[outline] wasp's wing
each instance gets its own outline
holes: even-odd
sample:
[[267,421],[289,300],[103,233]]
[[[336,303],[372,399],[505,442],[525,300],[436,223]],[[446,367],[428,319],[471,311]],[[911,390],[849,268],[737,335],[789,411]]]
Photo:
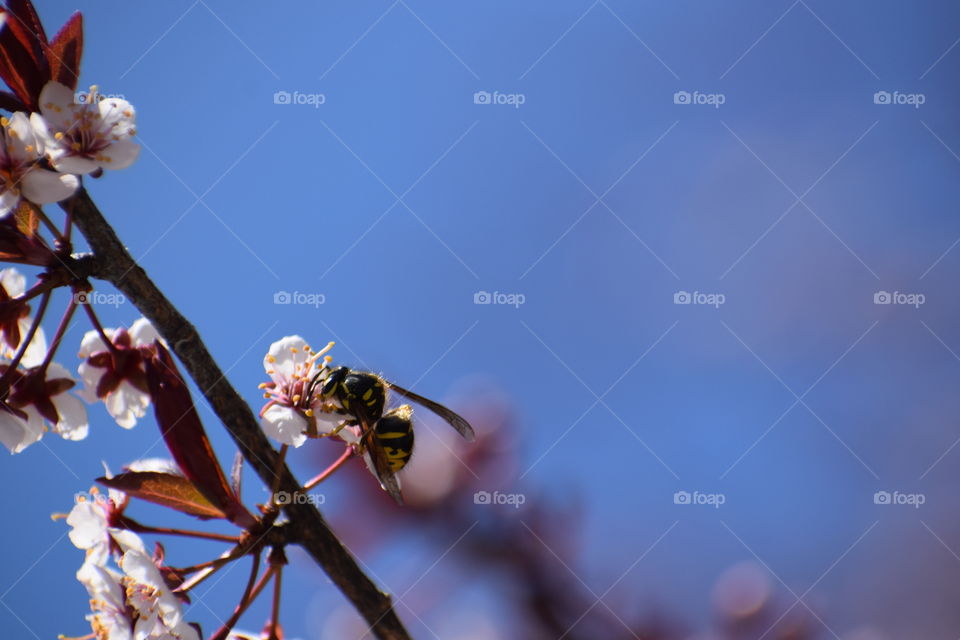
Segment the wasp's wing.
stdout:
[[475,438],[475,432],[469,423],[461,416],[444,406],[427,398],[398,386],[390,382],[385,383],[390,389],[423,406],[430,410],[442,418],[452,426],[460,435],[468,441],[473,441]]
[[369,453],[373,468],[382,487],[395,501],[399,505],[403,504],[399,482],[376,438],[367,416],[363,414],[358,416],[362,431],[361,439],[365,444],[366,451]]

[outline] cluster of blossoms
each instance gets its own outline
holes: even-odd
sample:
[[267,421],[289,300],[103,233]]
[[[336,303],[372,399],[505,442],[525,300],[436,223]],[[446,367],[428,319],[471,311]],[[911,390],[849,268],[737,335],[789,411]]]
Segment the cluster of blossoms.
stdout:
[[[260,409],[260,426],[266,434],[282,444],[298,448],[309,438],[336,437],[351,446],[360,445],[361,429],[344,416],[339,403],[334,398],[325,398],[318,392],[325,375],[330,371],[332,359],[327,353],[335,346],[332,342],[319,351],[314,351],[302,337],[296,335],[285,337],[271,344],[263,362],[265,371],[271,380],[260,385],[268,402]],[[370,473],[379,478],[369,451],[364,451],[363,458]]]
[[[75,576],[87,590],[90,597],[91,613],[86,617],[97,640],[201,640],[197,628],[185,621],[181,599],[165,579],[158,558],[148,552],[142,540],[136,533],[116,526],[128,502],[126,494],[112,490],[105,496],[92,489],[90,493],[78,500],[66,519],[71,528],[69,536],[74,545],[85,551],[85,561]],[[168,468],[170,465],[147,463],[141,469]]]
[[310,437],[318,437],[335,432],[348,443],[357,442],[356,434],[348,429],[338,429],[343,421],[343,417],[331,412],[336,408],[330,401],[326,401],[316,392],[317,381],[329,367],[331,360],[326,354],[334,346],[331,342],[323,349],[315,352],[301,336],[289,336],[272,343],[263,361],[264,368],[271,381],[260,385],[268,401],[260,411],[261,426],[266,434],[283,444],[299,448]]
[[[77,176],[93,173],[103,169],[121,169],[130,166],[138,157],[139,147],[132,139],[136,135],[134,107],[122,98],[78,101],[74,92],[59,82],[51,81],[45,85],[39,96],[40,111],[28,115],[23,112],[15,112],[8,118],[0,118],[0,216],[16,209],[22,198],[39,205],[58,202],[71,196],[80,185]],[[96,87],[91,87],[90,96],[99,96]]]
[[[88,434],[89,426],[86,408],[79,398],[68,392],[76,386],[76,381],[63,366],[51,360],[43,330],[34,326],[29,307],[22,299],[25,289],[25,277],[13,268],[0,270],[0,397],[0,441],[14,454],[41,439],[44,433],[50,430],[69,440],[83,440]],[[84,386],[77,395],[91,403],[101,400],[120,426],[131,429],[143,415],[150,402],[143,361],[150,354],[158,334],[146,319],[140,318],[128,329],[106,329],[103,336],[99,331],[89,331],[82,340],[79,356],[83,361],[77,370]]]

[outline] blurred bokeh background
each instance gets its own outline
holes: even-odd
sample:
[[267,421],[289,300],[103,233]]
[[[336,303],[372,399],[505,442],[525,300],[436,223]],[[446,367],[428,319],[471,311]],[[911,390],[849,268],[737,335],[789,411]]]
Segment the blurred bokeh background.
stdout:
[[[362,468],[336,475],[322,487],[323,511],[379,584],[400,597],[398,612],[417,638],[938,638],[960,636],[960,419],[960,215],[960,94],[960,5],[947,1],[827,0],[472,2],[84,2],[48,0],[38,7],[50,32],[80,8],[87,28],[81,83],[124,96],[137,107],[142,156],[134,167],[89,184],[94,197],[142,265],[196,325],[236,386],[259,408],[263,356],[271,340],[298,333],[317,346],[334,339],[336,361],[374,371],[463,412],[482,434],[474,449],[461,448],[444,425],[423,413],[417,452],[404,479],[413,505],[402,512],[385,500]],[[125,432],[94,406],[90,438],[78,445],[51,438],[0,465],[7,525],[1,528],[0,635],[12,639],[84,634],[87,595],[71,576],[83,559],[50,513],[66,511],[103,468],[163,453],[152,418]],[[361,638],[365,628],[319,570],[294,551],[283,603],[288,638]],[[199,590],[187,615],[211,631],[232,611],[247,571],[238,566]],[[312,476],[339,452],[321,441],[291,453],[300,476]],[[168,560],[184,565],[207,558],[218,546],[166,540]],[[130,303],[98,310],[108,326],[127,325],[139,315]],[[206,426],[227,465],[235,450],[206,408]],[[251,474],[244,492],[251,503],[267,496]],[[267,609],[256,606],[243,626],[259,629]],[[160,509],[138,508],[141,521],[167,517]],[[86,328],[78,323],[67,337],[76,346]],[[477,504],[475,491],[507,504]]]

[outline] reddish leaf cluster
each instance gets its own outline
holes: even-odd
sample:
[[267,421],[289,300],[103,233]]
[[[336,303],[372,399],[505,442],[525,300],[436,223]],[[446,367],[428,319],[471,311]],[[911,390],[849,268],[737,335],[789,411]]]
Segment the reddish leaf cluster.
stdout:
[[75,91],[78,83],[80,62],[83,47],[82,14],[76,12],[49,42],[31,0],[8,0],[6,9],[1,10],[6,22],[0,33],[0,76],[12,92],[0,92],[0,108],[12,111],[39,111],[39,94],[46,83],[55,80]]

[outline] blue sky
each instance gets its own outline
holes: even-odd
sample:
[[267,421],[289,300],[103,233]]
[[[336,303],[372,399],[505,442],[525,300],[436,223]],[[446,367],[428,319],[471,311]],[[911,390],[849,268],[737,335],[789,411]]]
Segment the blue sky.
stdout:
[[[583,501],[585,545],[576,562],[585,582],[601,593],[666,531],[670,531],[624,578],[625,593],[701,624],[709,618],[709,588],[726,567],[745,560],[762,561],[776,578],[821,607],[838,632],[864,625],[933,637],[957,626],[956,592],[939,584],[960,579],[960,523],[955,516],[960,404],[960,305],[957,300],[960,174],[960,101],[953,81],[960,69],[960,8],[949,2],[790,1],[678,2],[290,2],[261,5],[213,1],[131,4],[105,0],[83,6],[52,0],[39,7],[50,32],[79,7],[87,24],[81,83],[127,97],[137,108],[142,154],[136,166],[94,182],[89,189],[133,254],[197,327],[238,388],[257,404],[262,356],[271,340],[297,332],[317,344],[336,339],[338,360],[373,369],[439,399],[478,375],[506,391],[516,409],[524,475],[515,491],[551,492]],[[0,467],[23,524],[0,532],[0,540],[18,550],[5,569],[0,625],[6,638],[80,633],[86,597],[70,575],[81,558],[47,515],[64,510],[106,461],[115,467],[157,447],[151,422],[124,433],[97,407],[90,439],[78,445],[49,439]],[[877,490],[924,494],[922,509],[873,504]],[[681,490],[725,495],[721,509],[673,504]],[[293,596],[305,607],[325,583],[306,569]],[[923,294],[923,305],[874,304],[877,292]],[[323,296],[322,306],[273,304],[280,291]],[[474,304],[477,292],[523,295],[523,305]],[[137,316],[130,304],[103,310],[107,324],[128,323]],[[712,295],[723,304],[674,304],[677,292]],[[233,454],[208,410],[203,416],[226,460]],[[289,624],[291,636],[320,637],[306,616]],[[211,593],[209,602],[226,610],[230,594]],[[894,609],[902,589],[916,596]],[[51,617],[50,598],[67,604]],[[876,578],[893,573],[896,590]]]

